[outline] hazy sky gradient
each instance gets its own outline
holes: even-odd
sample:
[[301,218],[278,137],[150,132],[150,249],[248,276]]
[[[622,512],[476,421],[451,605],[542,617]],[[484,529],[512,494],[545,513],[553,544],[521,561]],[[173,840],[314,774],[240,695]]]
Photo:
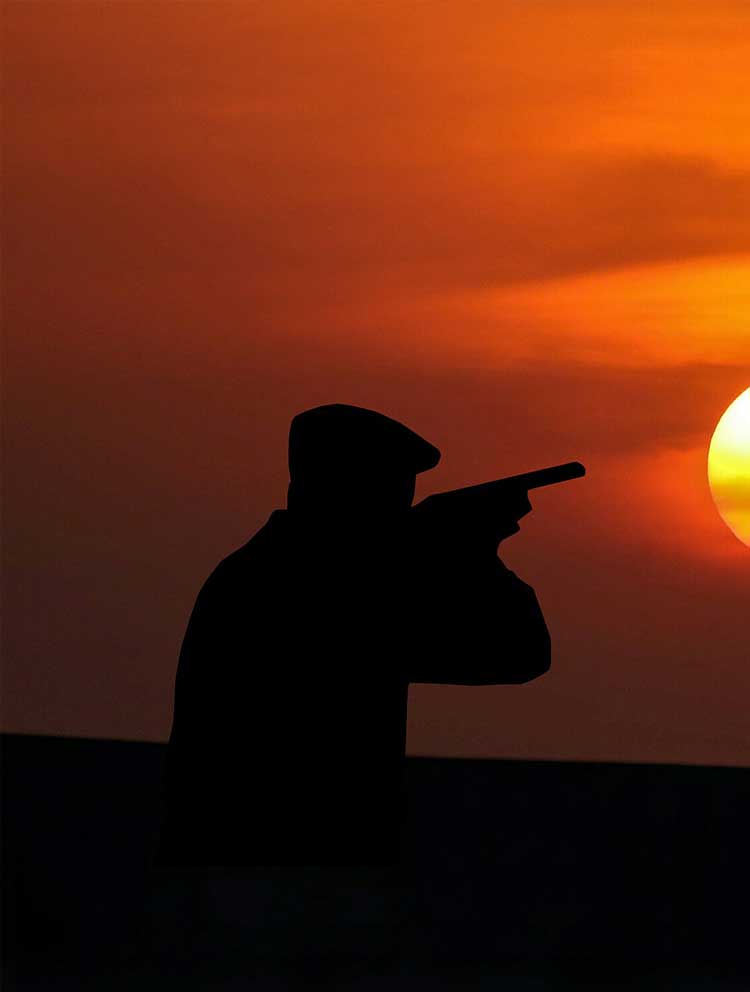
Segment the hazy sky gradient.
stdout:
[[577,458],[589,467],[589,478],[539,495],[521,533],[502,547],[505,561],[536,588],[554,637],[553,671],[535,684],[487,689],[419,686],[412,694],[408,748],[415,753],[749,764],[747,653],[750,553],[719,519],[707,488],[705,458],[712,431],[725,407],[749,384],[750,298],[750,15],[745,2],[381,2],[10,3],[6,5],[5,151],[6,479],[5,730],[163,740],[169,731],[173,674],[185,622],[200,584],[218,559],[246,540],[286,498],[285,432],[295,411],[334,400],[370,406],[403,420],[443,449],[442,466],[422,478],[421,493]]

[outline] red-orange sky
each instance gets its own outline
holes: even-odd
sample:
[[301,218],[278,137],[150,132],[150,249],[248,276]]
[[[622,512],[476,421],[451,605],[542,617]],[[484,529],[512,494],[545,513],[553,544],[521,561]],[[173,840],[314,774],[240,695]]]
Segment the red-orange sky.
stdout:
[[443,449],[441,466],[421,479],[422,494],[575,458],[588,464],[588,479],[538,494],[522,531],[501,548],[505,562],[536,588],[554,640],[553,671],[521,687],[413,687],[408,745],[411,753],[750,764],[748,633],[750,553],[720,521],[706,483],[705,456],[721,411],[749,384],[750,324],[750,22],[745,2],[443,2],[284,0],[271,3],[150,1],[5,4],[5,602],[4,730],[164,740],[170,726],[172,682],[181,636],[198,587],[217,561],[248,538],[285,499],[287,424],[303,408],[332,400],[366,405],[403,420]]

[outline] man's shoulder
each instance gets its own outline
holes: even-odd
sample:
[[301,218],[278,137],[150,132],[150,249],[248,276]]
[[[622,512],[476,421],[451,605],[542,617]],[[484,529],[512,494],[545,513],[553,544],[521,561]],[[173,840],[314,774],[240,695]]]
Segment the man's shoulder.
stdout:
[[278,553],[286,538],[285,510],[274,510],[263,526],[242,545],[224,557],[217,565],[207,581],[221,580],[262,564],[268,554]]
[[285,511],[274,511],[268,521],[242,545],[222,558],[209,574],[201,586],[198,594],[197,605],[207,608],[218,600],[231,601],[231,596],[255,582],[259,582],[275,568],[281,567],[283,556],[280,552],[284,545],[284,526],[281,520],[276,518],[276,514]]

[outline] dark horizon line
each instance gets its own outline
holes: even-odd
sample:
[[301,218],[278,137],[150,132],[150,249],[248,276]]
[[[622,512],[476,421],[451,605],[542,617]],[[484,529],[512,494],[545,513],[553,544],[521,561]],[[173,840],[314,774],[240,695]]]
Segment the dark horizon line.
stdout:
[[[728,771],[750,771],[750,765],[704,764],[689,762],[665,762],[581,759],[545,758],[521,758],[512,756],[502,757],[450,755],[451,756],[406,753],[407,761],[469,763],[478,764],[505,764],[563,766],[583,765],[600,767],[604,766],[640,768],[655,768],[670,769],[677,768]],[[166,748],[167,740],[149,740],[125,738],[111,738],[92,736],[49,734],[9,731],[0,731],[0,742],[8,741],[12,739],[77,743],[137,745],[154,748]]]

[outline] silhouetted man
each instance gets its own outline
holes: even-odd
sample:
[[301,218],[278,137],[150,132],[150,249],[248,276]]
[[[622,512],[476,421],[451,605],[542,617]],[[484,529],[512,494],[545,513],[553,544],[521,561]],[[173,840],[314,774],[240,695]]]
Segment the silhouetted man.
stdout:
[[496,555],[499,540],[518,529],[517,520],[531,508],[526,499],[503,508],[493,532],[465,520],[438,534],[429,513],[412,507],[416,475],[437,465],[439,451],[405,426],[379,413],[347,405],[328,405],[301,413],[292,420],[289,443],[290,484],[287,510],[276,510],[252,540],[220,562],[201,589],[187,628],[176,676],[174,721],[167,755],[166,814],[158,861],[175,865],[382,865],[398,861],[408,682],[487,684],[527,682],[545,672],[550,664],[549,636],[533,590],[505,567]]

